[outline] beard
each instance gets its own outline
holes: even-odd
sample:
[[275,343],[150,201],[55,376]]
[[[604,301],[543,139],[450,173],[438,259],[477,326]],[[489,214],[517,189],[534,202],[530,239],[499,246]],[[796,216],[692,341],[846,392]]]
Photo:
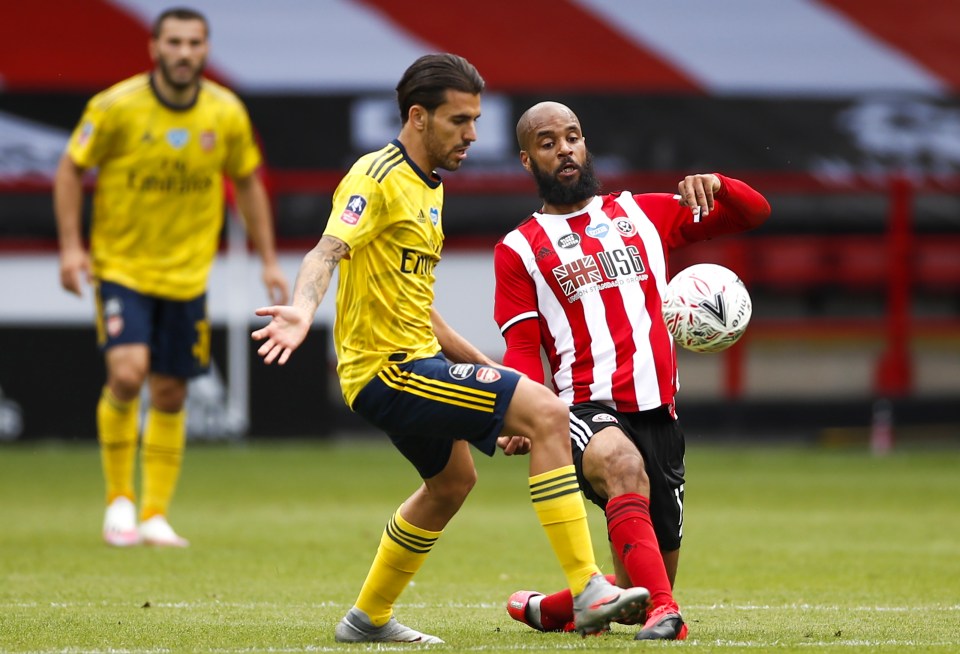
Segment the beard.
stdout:
[[[457,157],[456,148],[467,147],[470,143],[458,143],[453,149],[437,135],[433,120],[433,116],[429,114],[427,128],[424,133],[424,144],[428,156],[432,163],[433,169],[440,169],[453,172],[459,170],[463,161]],[[431,170],[425,171],[428,175]]]
[[601,188],[601,184],[595,174],[592,157],[588,151],[583,165],[579,167],[580,176],[573,183],[564,183],[557,178],[560,168],[566,164],[561,164],[553,172],[545,171],[538,166],[534,160],[530,159],[531,169],[538,188],[538,196],[548,204],[562,206],[576,204],[597,194]]
[[173,69],[177,62],[168,62],[161,57],[157,63],[161,74],[165,82],[171,87],[179,91],[183,91],[197,85],[201,75],[205,67],[205,60],[202,60],[187,79],[179,78],[175,77]]

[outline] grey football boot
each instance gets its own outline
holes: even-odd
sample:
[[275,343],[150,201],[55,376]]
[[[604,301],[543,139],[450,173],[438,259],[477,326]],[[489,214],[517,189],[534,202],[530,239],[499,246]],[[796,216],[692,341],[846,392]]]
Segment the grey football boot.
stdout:
[[649,600],[649,591],[644,587],[621,588],[612,584],[601,574],[596,574],[589,581],[585,589],[573,598],[574,627],[583,636],[602,633],[608,630],[610,622],[638,623],[644,618]]
[[335,630],[335,641],[345,643],[376,642],[387,642],[429,644],[443,644],[443,640],[437,637],[422,633],[399,623],[395,617],[391,617],[387,623],[379,627],[374,627],[366,614],[354,606],[341,620]]

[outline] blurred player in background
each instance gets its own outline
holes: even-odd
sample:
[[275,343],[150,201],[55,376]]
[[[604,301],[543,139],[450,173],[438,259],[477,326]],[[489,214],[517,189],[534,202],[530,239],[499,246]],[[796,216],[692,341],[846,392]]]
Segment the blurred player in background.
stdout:
[[[107,506],[102,535],[108,544],[123,547],[141,543],[181,547],[189,544],[171,528],[166,518],[181,468],[186,436],[184,407],[188,379],[209,369],[210,329],[206,311],[206,283],[219,243],[224,214],[223,174],[233,179],[237,204],[263,264],[263,280],[273,301],[286,302],[289,287],[276,261],[269,200],[256,172],[262,160],[245,107],[233,93],[201,76],[208,53],[208,23],[203,15],[188,8],[166,10],[155,20],[148,48],[155,68],[121,82],[91,98],[59,164],[54,184],[54,202],[59,235],[61,286],[80,296],[83,281],[93,281],[98,340],[105,356],[107,379],[97,407],[98,434],[106,483]],[[82,177],[87,168],[98,168],[88,255],[84,248],[82,230]],[[134,474],[139,432],[139,397],[145,380],[151,396],[142,435],[142,490],[138,525],[135,505]]]
[[[688,631],[672,593],[677,570],[682,530],[684,479],[684,438],[673,407],[677,383],[675,351],[661,315],[661,296],[668,281],[668,251],[694,242],[755,228],[765,222],[771,209],[763,197],[741,181],[714,174],[689,175],[679,183],[678,194],[601,194],[577,116],[565,105],[549,101],[527,109],[516,125],[521,161],[536,182],[544,206],[502,239],[495,249],[495,317],[507,344],[504,363],[543,384],[541,346],[546,353],[556,391],[570,407],[570,438],[577,475],[584,494],[605,511],[618,584],[646,586],[651,592],[651,610],[636,639],[684,639]],[[566,591],[547,596],[533,591],[517,591],[507,603],[510,616],[541,631],[563,630],[571,618],[571,599]]]
[[[252,334],[266,363],[284,363],[305,338],[335,269],[340,266],[334,335],[341,387],[347,406],[386,433],[423,479],[422,484],[391,516],[356,602],[334,630],[338,642],[392,642],[437,643],[443,640],[401,625],[393,615],[393,605],[424,561],[477,480],[469,444],[488,455],[495,453],[500,433],[527,435],[531,453],[529,487],[535,510],[565,574],[572,597],[572,621],[581,633],[603,632],[614,617],[642,616],[649,593],[643,588],[621,589],[610,584],[595,564],[584,504],[577,484],[568,443],[568,408],[542,385],[499,367],[451,328],[434,309],[434,272],[443,245],[443,188],[436,170],[458,170],[476,136],[484,81],[470,63],[457,55],[435,54],[422,56],[406,70],[396,89],[402,124],[398,139],[358,159],[337,188],[325,232],[316,247],[305,256],[296,281],[292,305],[260,308],[256,315],[272,317],[270,324]],[[504,437],[504,445],[513,448],[518,437]]]

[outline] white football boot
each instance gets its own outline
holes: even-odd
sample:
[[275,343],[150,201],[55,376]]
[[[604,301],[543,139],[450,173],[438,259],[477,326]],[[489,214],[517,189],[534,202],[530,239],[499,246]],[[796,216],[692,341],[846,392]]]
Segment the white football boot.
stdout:
[[140,524],[139,531],[140,538],[145,545],[164,547],[177,547],[181,548],[189,546],[189,541],[176,533],[163,515],[156,515]]
[[132,501],[127,497],[119,496],[106,508],[103,526],[103,538],[107,544],[116,547],[128,547],[138,545],[140,541],[140,536],[136,524],[136,509]]

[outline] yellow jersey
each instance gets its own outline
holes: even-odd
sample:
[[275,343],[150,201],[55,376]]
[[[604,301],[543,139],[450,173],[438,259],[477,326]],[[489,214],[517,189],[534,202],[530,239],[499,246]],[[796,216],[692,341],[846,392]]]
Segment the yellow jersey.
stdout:
[[344,241],[350,248],[349,255],[340,262],[334,341],[338,362],[338,373],[345,401],[350,407],[359,391],[387,365],[436,355],[441,350],[430,317],[434,301],[435,266],[439,263],[443,240],[442,216],[443,190],[439,176],[422,172],[408,157],[401,143],[395,140],[380,150],[363,156],[352,166],[335,191],[332,210],[324,233]]
[[178,109],[163,102],[154,90],[150,73],[143,73],[116,84],[91,99],[67,146],[67,153],[80,168],[98,168],[90,238],[93,275],[100,279],[115,282],[147,295],[176,300],[188,300],[203,294],[218,245],[224,214],[223,173],[238,179],[253,173],[262,160],[247,112],[239,98],[222,86],[203,79],[194,105]]

